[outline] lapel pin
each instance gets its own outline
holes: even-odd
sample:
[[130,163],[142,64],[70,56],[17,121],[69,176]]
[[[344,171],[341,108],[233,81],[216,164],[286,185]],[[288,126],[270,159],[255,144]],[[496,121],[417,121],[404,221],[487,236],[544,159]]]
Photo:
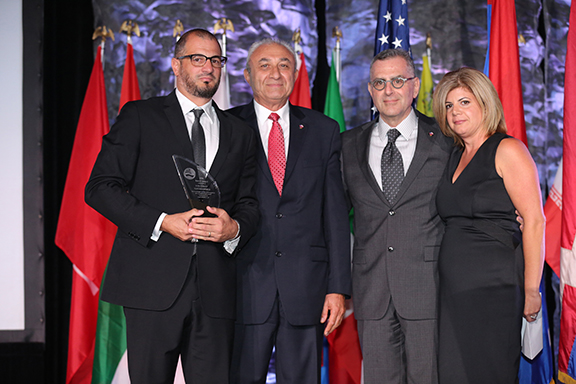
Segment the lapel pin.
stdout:
[[304,125],[300,124],[299,127],[299,129],[303,129],[304,127]]
[[434,132],[430,131],[429,134],[430,137],[434,136]]

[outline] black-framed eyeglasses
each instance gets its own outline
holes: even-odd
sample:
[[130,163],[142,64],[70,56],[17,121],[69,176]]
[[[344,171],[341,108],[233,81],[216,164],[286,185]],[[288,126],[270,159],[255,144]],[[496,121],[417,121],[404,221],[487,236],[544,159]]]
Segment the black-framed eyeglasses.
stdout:
[[201,67],[204,66],[208,59],[210,61],[212,66],[216,68],[223,68],[227,61],[227,57],[223,56],[216,56],[208,57],[202,54],[192,54],[188,55],[184,55],[176,58],[180,60],[187,58],[189,58],[193,66]]
[[375,89],[379,91],[384,90],[387,84],[387,83],[391,83],[392,86],[396,89],[401,89],[407,81],[415,79],[417,77],[406,78],[399,76],[390,80],[386,80],[379,78],[372,80],[369,84]]

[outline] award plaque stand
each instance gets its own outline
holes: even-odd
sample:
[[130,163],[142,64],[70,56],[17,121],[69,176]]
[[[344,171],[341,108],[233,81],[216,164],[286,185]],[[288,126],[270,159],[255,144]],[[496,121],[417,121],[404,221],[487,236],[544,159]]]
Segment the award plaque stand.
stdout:
[[207,206],[218,208],[220,207],[220,191],[216,180],[209,174],[207,170],[194,162],[184,157],[177,155],[172,156],[174,162],[182,185],[187,198],[190,204],[191,208],[199,209],[204,211],[202,216],[207,217],[217,217],[206,210]]

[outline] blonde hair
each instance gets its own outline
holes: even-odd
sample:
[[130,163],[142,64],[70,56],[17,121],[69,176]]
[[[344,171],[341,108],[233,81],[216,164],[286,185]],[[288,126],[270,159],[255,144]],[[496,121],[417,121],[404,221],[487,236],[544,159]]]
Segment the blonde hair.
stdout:
[[471,92],[474,96],[482,109],[482,123],[486,133],[490,136],[497,132],[506,133],[507,129],[504,117],[503,108],[497,92],[489,78],[479,71],[472,68],[464,67],[457,70],[449,72],[444,76],[435,89],[433,97],[433,111],[442,132],[448,137],[452,137],[458,146],[463,147],[464,143],[460,137],[451,129],[447,122],[446,101],[447,95],[453,90],[457,88],[464,88]]

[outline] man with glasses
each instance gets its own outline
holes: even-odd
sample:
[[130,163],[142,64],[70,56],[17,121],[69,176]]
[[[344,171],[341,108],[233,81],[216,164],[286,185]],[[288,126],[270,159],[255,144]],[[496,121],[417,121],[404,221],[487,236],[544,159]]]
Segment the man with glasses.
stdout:
[[273,347],[276,347],[276,377],[279,384],[319,384],[323,334],[328,335],[341,323],[345,311],[344,300],[350,293],[350,248],[348,214],[342,182],[340,162],[340,134],[337,122],[316,111],[291,105],[288,100],[297,77],[296,56],[290,44],[279,40],[265,39],[253,44],[249,49],[244,77],[253,90],[254,101],[233,109],[232,113],[248,122],[259,139],[257,158],[257,196],[260,204],[261,218],[257,232],[237,258],[238,280],[238,311],[232,370],[232,384],[264,384]]
[[379,113],[378,119],[364,124],[342,134],[343,145],[342,154],[344,182],[354,213],[353,287],[354,304],[364,361],[364,383],[427,384],[437,383],[437,300],[438,284],[437,257],[444,228],[436,210],[435,198],[437,186],[442,175],[451,149],[451,142],[441,132],[434,120],[415,111],[412,106],[419,91],[420,81],[415,75],[414,65],[409,53],[399,49],[389,49],[381,52],[372,59],[368,90]]
[[[119,227],[118,229],[101,294],[103,300],[123,306],[126,317],[129,373],[132,383],[172,383],[180,356],[186,382],[228,384],[234,325],[236,290],[234,257],[256,230],[259,212],[254,190],[256,137],[253,131],[239,119],[220,109],[211,101],[220,81],[221,68],[226,62],[217,39],[208,31],[196,29],[185,33],[176,45],[172,66],[177,82],[176,90],[167,96],[129,103],[124,106],[109,134],[104,137],[101,150],[86,188],[86,202]],[[219,186],[221,198],[220,207],[207,207],[205,211],[191,208],[182,186],[173,161],[172,155],[178,155],[189,159],[208,170]]]

